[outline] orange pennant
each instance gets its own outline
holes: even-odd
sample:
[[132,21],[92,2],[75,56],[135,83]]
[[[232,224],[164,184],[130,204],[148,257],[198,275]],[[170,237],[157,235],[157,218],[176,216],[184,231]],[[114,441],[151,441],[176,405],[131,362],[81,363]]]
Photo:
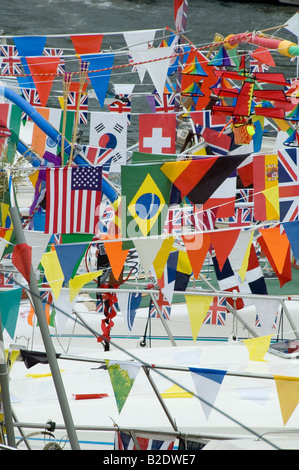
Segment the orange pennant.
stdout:
[[[122,247],[123,242],[121,240],[117,241],[117,236],[107,234],[101,237],[104,243],[106,253],[108,257],[113,274],[116,280],[120,278],[129,250],[123,250]],[[105,240],[112,240],[106,243],[105,244]]]
[[235,229],[237,230],[217,231],[217,230],[210,233],[211,242],[214,248],[219,267],[220,271],[222,271],[224,265],[237,240],[240,233],[240,229]]
[[286,234],[280,232],[280,227],[275,227],[271,228],[261,229],[259,231],[261,235],[258,239],[258,241],[261,247],[271,265],[279,280],[281,288],[286,282],[292,280],[291,263],[290,248],[290,244]]
[[210,246],[211,242],[210,237],[208,233],[200,233],[196,234],[181,235],[188,255],[188,256],[193,272],[194,277],[196,278],[198,277]]
[[57,73],[57,68],[60,61],[60,57],[51,57],[43,56],[41,57],[27,57],[26,59],[34,82],[41,102],[41,106],[46,107],[48,99],[53,83],[55,77]]

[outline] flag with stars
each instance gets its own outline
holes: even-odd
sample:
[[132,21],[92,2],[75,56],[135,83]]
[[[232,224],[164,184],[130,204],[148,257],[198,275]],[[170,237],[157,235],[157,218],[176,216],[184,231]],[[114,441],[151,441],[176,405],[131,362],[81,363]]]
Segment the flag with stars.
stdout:
[[91,167],[74,167],[50,168],[46,170],[46,188],[47,192],[46,207],[46,216],[45,233],[97,233],[97,227],[99,222],[102,181],[102,174],[101,167]]

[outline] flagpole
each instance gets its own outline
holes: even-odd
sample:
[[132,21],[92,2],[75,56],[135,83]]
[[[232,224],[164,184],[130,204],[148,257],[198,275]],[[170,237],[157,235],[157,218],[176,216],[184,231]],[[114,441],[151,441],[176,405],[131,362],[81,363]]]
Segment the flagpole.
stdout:
[[79,118],[80,103],[83,89],[86,80],[88,68],[88,62],[84,61],[82,61],[80,65],[79,82],[79,87],[78,98],[75,115],[75,121],[73,133],[71,151],[69,161],[69,165],[71,165],[72,164],[74,148]]
[[7,365],[5,361],[5,351],[4,346],[2,326],[1,319],[1,311],[0,314],[0,348],[3,349],[3,356],[4,354],[3,364],[0,359],[0,380],[1,398],[0,403],[2,400],[3,407],[4,421],[6,430],[7,440],[7,444],[12,447],[16,447],[15,436],[14,432],[12,416],[13,416],[11,405],[10,396],[9,390],[8,369]]
[[[182,53],[179,57],[177,74],[176,85],[175,103],[174,108],[176,115],[176,134],[178,129],[179,123],[179,117],[178,113],[180,109],[181,92],[182,80],[182,75],[181,71],[183,64],[184,59]],[[186,30],[188,4],[188,0],[184,0],[183,6],[181,26],[181,30],[177,24],[176,26],[177,32],[180,36],[178,44],[179,44],[179,49],[181,49],[181,46],[184,42],[184,34]]]
[[[32,265],[30,266],[30,278],[29,287],[32,298],[33,305],[40,329],[47,357],[50,367],[59,403],[64,420],[72,450],[80,450],[80,448],[67,397],[59,368],[55,350],[51,338],[48,326],[34,272]],[[26,241],[22,226],[18,209],[15,202],[14,192],[10,173],[7,171],[9,179],[9,187],[11,203],[10,214],[16,237],[17,244],[26,244]]]
[[64,104],[63,109],[63,122],[62,131],[61,152],[61,163],[63,167],[64,165],[64,157],[65,137],[66,124],[67,110],[67,101],[68,95],[70,88],[72,76],[72,73],[67,72],[64,74],[63,81],[63,100]]

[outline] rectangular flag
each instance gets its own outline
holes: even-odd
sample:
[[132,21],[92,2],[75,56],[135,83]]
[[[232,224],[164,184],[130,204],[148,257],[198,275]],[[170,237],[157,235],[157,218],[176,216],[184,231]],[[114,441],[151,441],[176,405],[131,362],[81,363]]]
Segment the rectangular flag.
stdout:
[[[173,449],[174,441],[159,440],[151,438],[140,437],[136,437],[140,450],[153,450],[160,451],[171,450]],[[137,450],[133,439],[130,433],[120,432],[115,433],[114,450]]]
[[278,159],[277,154],[271,154],[269,155],[255,155],[253,159],[253,171],[254,193],[254,212],[256,220],[266,221],[267,220],[275,220],[279,219],[279,199],[278,176]]
[[278,151],[278,167],[279,189],[280,220],[283,222],[299,220],[298,210],[299,208],[299,159],[298,148],[291,148]]
[[176,134],[176,115],[170,113],[157,115],[156,113],[154,114],[142,114],[139,118],[139,151],[147,153],[160,154],[166,153],[171,154],[175,154],[176,152],[175,144]]
[[50,168],[46,169],[46,188],[47,192],[45,233],[97,233],[97,225],[99,221],[102,182],[101,175],[101,167],[68,167],[61,168]]
[[99,147],[99,152],[98,159],[111,159],[111,166],[110,171],[120,172],[120,166],[126,164],[127,134],[127,118],[125,114],[96,112],[90,112],[90,131],[89,142],[90,146]]

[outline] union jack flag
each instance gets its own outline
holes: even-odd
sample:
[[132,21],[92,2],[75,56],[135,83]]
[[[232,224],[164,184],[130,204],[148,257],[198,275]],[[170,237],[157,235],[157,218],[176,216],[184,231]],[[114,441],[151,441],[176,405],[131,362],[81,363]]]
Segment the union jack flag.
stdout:
[[[161,311],[164,318],[168,320],[170,319],[171,309],[171,305],[166,298],[162,292],[160,290],[159,294],[154,294],[154,296]],[[153,318],[160,318],[160,316],[153,302],[151,300],[150,305],[150,317]]]
[[155,92],[154,94],[155,100],[155,109],[157,113],[165,113],[169,112],[174,111],[175,107],[175,92],[164,93],[162,99],[159,94]]
[[[85,94],[82,94],[80,99],[79,116],[79,123],[82,124],[87,124],[88,120],[88,95],[84,93]],[[67,109],[70,110],[74,110],[74,112],[77,108],[79,93],[75,91],[71,91],[68,93],[67,104]]]
[[283,222],[299,220],[298,210],[299,206],[299,149],[295,148],[290,149],[280,150],[278,152],[279,198],[280,210],[280,220]]
[[86,158],[94,165],[98,166],[102,166],[102,175],[106,177],[108,177],[113,158],[111,155],[111,149],[103,149],[87,145],[83,145],[82,148],[81,153],[83,153],[85,157]]
[[[170,441],[160,440],[149,438],[140,437],[136,436],[137,441],[141,450],[154,450],[158,451],[167,450],[172,450],[174,445],[174,441]],[[114,450],[138,450],[130,433],[120,432],[115,433]]]
[[61,59],[58,65],[57,72],[59,75],[63,75],[65,72],[65,62],[63,58],[63,50],[58,48],[45,48],[43,51],[43,55],[47,56],[56,57],[61,57]]
[[9,272],[5,272],[0,274],[0,288],[11,288],[15,287],[14,278],[14,274]]
[[[255,327],[261,327],[261,325],[258,315],[256,315],[255,322]],[[273,325],[273,329],[276,329],[277,327],[278,312],[277,314]]]
[[[41,106],[41,104],[39,96],[37,90],[34,88],[22,88],[22,96],[26,101],[32,105],[32,106],[37,107]],[[21,119],[30,121],[32,119],[24,112],[22,112]]]
[[21,67],[21,60],[17,50],[16,46],[2,45],[0,47],[0,53],[1,75],[17,75],[22,73]]
[[254,209],[245,207],[246,208],[240,207],[242,208],[239,207],[235,208],[235,212],[234,216],[229,218],[229,227],[239,227],[250,226],[253,222],[253,210]]
[[261,62],[253,58],[252,57],[249,64],[250,68],[250,72],[252,73],[259,72],[264,72],[268,71],[269,67],[268,65],[264,64]]
[[227,311],[226,304],[226,298],[224,297],[214,297],[209,309],[209,310],[205,318],[203,323],[205,324],[216,325],[222,325],[224,326],[226,322],[226,315]]

